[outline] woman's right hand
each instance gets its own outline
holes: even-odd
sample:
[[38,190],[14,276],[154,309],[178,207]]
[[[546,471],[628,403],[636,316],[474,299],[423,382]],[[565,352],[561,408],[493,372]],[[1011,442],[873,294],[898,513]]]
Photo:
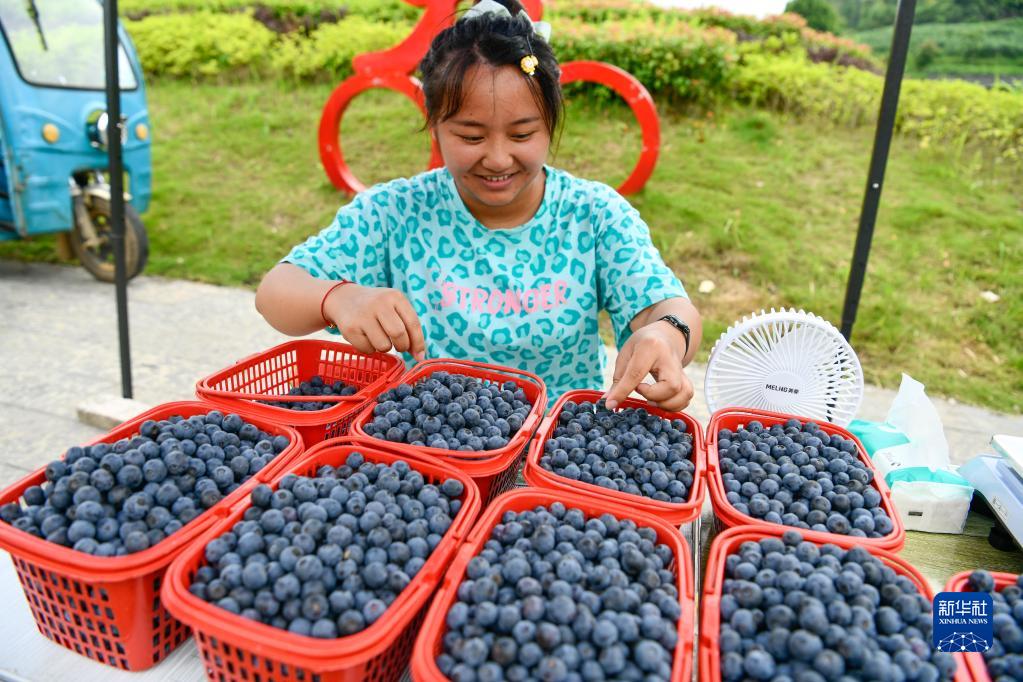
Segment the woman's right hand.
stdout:
[[419,319],[407,297],[401,292],[392,288],[367,287],[352,283],[336,288],[329,293],[323,307],[326,318],[334,322],[345,339],[363,353],[386,352],[393,348],[400,352],[409,352],[418,362],[425,358],[425,339]]

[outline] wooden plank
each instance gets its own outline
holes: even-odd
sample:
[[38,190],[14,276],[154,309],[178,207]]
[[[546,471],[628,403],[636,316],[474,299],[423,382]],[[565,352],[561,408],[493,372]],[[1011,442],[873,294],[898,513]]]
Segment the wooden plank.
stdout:
[[927,578],[935,592],[941,592],[949,578],[959,572],[981,568],[1018,574],[1023,573],[1023,553],[1017,548],[1012,551],[1001,551],[991,546],[987,538],[994,521],[980,514],[970,512],[963,535],[934,534],[919,532],[907,532],[906,544],[900,555],[912,564]]

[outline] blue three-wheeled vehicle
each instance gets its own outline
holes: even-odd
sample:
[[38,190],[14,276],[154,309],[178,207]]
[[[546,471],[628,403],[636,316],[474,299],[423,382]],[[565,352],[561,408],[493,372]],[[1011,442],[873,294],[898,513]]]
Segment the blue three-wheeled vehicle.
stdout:
[[119,71],[122,117],[120,126],[110,124],[106,112],[102,6],[98,0],[0,0],[0,109],[0,240],[18,239],[49,233],[60,233],[59,248],[72,251],[86,269],[100,280],[114,281],[114,264],[106,144],[111,131],[121,130],[125,176],[125,253],[129,278],[142,271],[148,256],[148,240],[139,214],[147,210],[151,189],[150,127],[140,64],[127,33],[119,26]]

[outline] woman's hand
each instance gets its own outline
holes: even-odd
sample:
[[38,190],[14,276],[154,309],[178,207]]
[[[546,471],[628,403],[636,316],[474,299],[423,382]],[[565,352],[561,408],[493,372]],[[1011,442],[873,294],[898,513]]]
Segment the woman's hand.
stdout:
[[326,318],[334,322],[345,339],[363,353],[386,352],[393,348],[400,352],[409,352],[418,362],[425,358],[425,340],[419,319],[408,299],[401,291],[389,288],[366,287],[351,283],[336,288],[329,293],[323,307]]
[[[611,386],[605,396],[607,408],[613,409],[634,390],[651,403],[665,410],[678,411],[686,407],[694,397],[694,389],[684,370],[685,342],[679,331],[666,321],[657,321],[640,328],[627,340],[617,358]],[[655,383],[642,383],[648,373],[655,377]]]

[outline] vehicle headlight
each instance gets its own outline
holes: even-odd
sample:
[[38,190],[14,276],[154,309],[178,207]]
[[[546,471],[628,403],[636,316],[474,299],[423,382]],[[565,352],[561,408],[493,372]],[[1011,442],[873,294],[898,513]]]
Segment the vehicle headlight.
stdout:
[[[109,118],[108,113],[104,110],[94,110],[89,116],[86,121],[87,133],[91,145],[96,148],[104,150],[107,148],[109,140]],[[124,117],[122,115],[121,141],[123,145],[127,140],[127,131],[123,126]]]

